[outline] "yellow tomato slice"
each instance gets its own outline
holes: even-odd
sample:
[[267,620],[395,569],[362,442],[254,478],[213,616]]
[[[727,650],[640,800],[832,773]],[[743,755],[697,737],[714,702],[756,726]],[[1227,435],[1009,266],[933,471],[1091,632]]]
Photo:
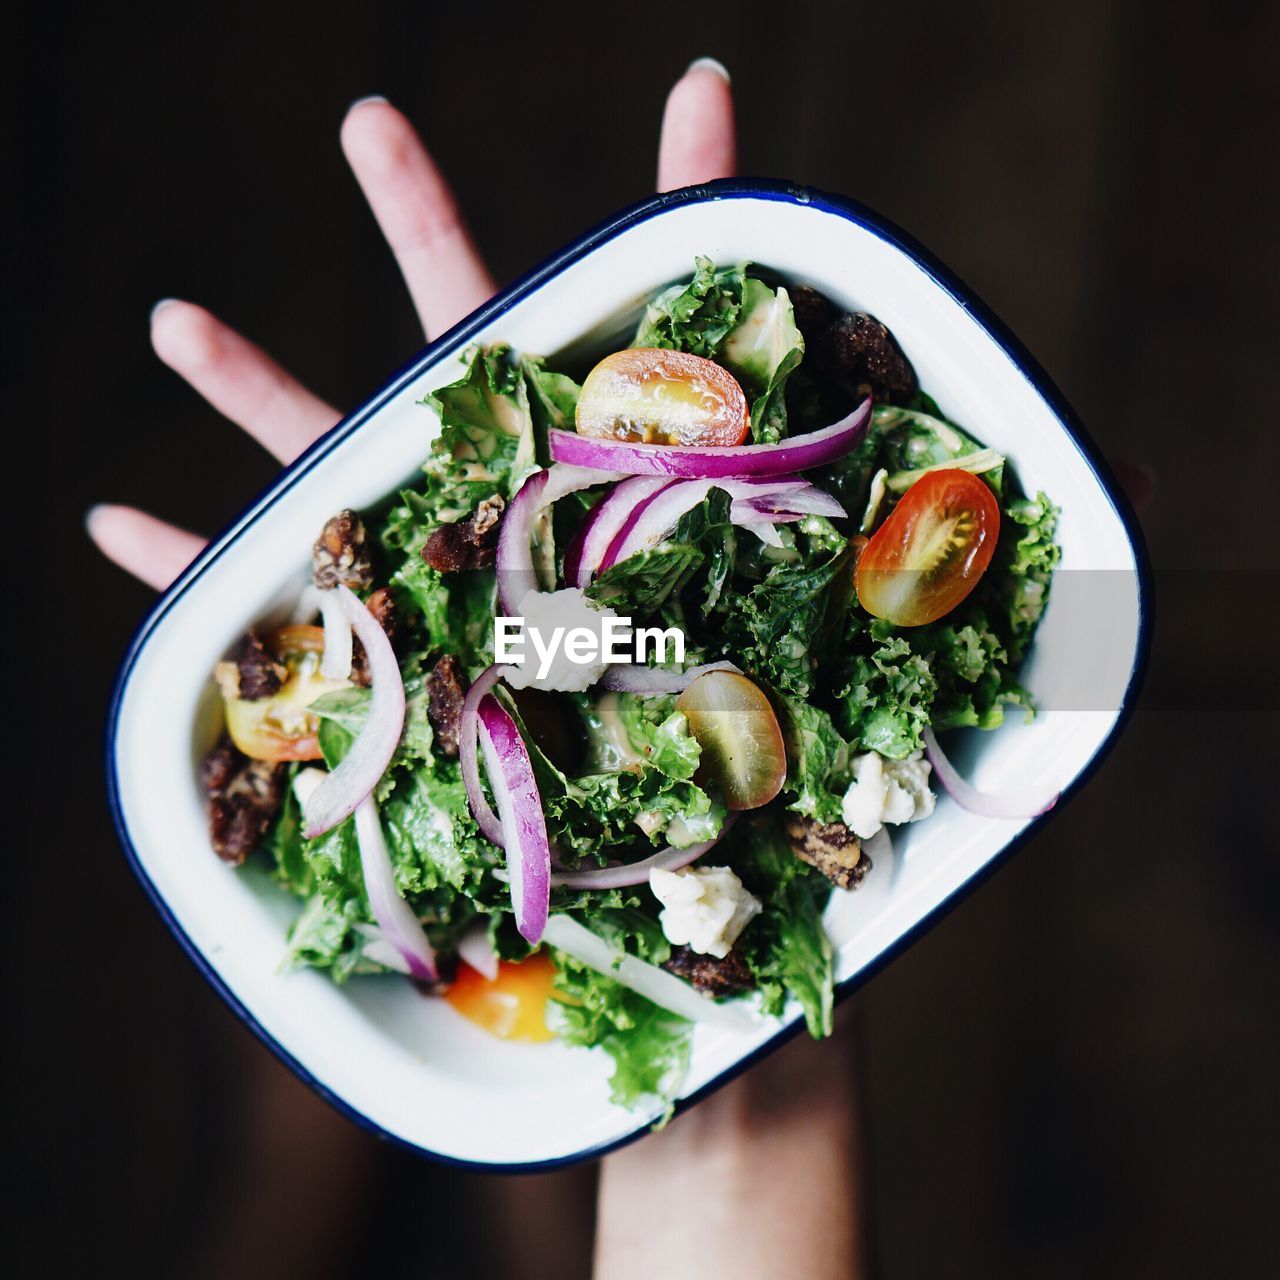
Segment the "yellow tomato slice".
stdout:
[[745,439],[748,429],[748,407],[742,388],[729,372],[710,360],[686,353],[654,348],[634,348],[610,354],[593,368],[584,382],[575,413],[577,434],[594,438],[695,447],[737,446]]
[[348,682],[330,680],[318,674],[323,648],[323,629],[317,626],[295,625],[278,629],[267,637],[267,645],[275,657],[287,667],[289,675],[279,691],[271,697],[257,700],[223,699],[227,732],[238,749],[251,758],[275,761],[304,761],[322,758],[317,739],[318,718],[306,709],[325,693],[347,686]]

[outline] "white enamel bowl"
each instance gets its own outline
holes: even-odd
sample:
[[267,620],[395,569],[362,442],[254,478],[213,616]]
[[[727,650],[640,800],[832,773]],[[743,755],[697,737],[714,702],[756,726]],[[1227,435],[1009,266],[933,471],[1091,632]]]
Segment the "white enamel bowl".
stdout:
[[[967,736],[961,763],[978,785],[1078,787],[1115,736],[1135,693],[1147,646],[1145,560],[1131,518],[1089,441],[1034,362],[948,273],[899,232],[850,202],[776,182],[723,182],[651,199],[592,232],[461,323],[311,449],[214,542],[164,595],[140,630],[119,676],[109,728],[108,776],[116,822],[133,868],[182,946],[241,1017],[301,1076],[356,1120],[425,1154],[490,1168],[545,1166],[597,1154],[643,1131],[652,1116],[630,1113],[608,1102],[609,1062],[601,1052],[501,1043],[398,978],[362,978],[340,990],[316,971],[281,972],[285,932],[296,906],[260,872],[227,868],[210,852],[197,777],[197,762],[213,731],[209,671],[246,625],[282,607],[304,582],[313,534],[337,508],[370,506],[415,475],[436,425],[418,399],[458,376],[460,351],[471,341],[500,341],[543,355],[601,342],[654,290],[689,272],[698,253],[721,263],[749,259],[820,288],[844,306],[873,312],[890,327],[946,413],[1013,459],[1029,493],[1043,486],[1062,507],[1063,571],[1108,571],[1107,613],[1082,630],[1077,611],[1055,594],[1026,671],[1026,682],[1041,695],[1057,676],[1099,656],[1119,672],[1112,697],[1055,700],[1033,724]],[[900,831],[895,858],[881,862],[857,894],[835,894],[830,916],[842,993],[864,980],[1038,824],[974,818],[943,797],[932,819]],[[699,1027],[681,1107],[699,1099],[795,1030],[798,1010],[746,1034]]]

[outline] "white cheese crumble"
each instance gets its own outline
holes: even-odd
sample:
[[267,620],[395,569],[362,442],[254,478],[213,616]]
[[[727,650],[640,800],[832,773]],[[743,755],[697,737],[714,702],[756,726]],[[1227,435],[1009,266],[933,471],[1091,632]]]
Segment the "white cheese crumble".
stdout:
[[[602,625],[604,618],[618,618],[614,609],[594,607],[579,587],[550,592],[530,591],[518,602],[517,615],[522,618],[525,642],[523,662],[505,667],[504,678],[509,687],[582,692],[598,682],[610,665]],[[570,634],[576,631],[591,633],[595,644],[578,645]]]
[[929,816],[934,810],[935,798],[929,787],[930,764],[919,750],[903,761],[888,760],[873,751],[854,756],[851,765],[854,780],[846,792],[842,802],[842,816],[845,824],[861,839],[870,839],[886,824],[898,824],[915,821]]
[[664,934],[673,945],[686,945],[696,952],[724,958],[745,926],[761,909],[761,903],[747,891],[735,873],[728,867],[687,867],[677,871],[657,869],[650,872],[650,887],[663,906],[659,918]]

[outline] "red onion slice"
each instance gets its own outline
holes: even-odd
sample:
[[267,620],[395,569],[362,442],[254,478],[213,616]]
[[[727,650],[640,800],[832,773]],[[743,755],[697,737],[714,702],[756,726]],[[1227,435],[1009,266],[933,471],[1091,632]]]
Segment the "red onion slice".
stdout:
[[399,667],[387,635],[372,614],[348,588],[340,584],[329,593],[337,598],[348,624],[360,640],[368,658],[372,690],[367,720],[345,757],[303,805],[304,836],[310,839],[326,832],[349,816],[372,792],[388,766],[400,740],[405,714],[405,694]]
[[381,934],[374,946],[366,946],[365,954],[416,979],[435,982],[438,978],[434,951],[413,911],[397,889],[393,867],[375,800],[370,794],[355,809],[354,824],[360,855],[362,874],[371,912]]
[[567,585],[585,589],[598,569],[606,551],[636,507],[664,487],[669,482],[660,478],[636,476],[626,479],[617,485],[591,511],[566,550],[564,561],[564,578]]
[[855,449],[865,437],[871,420],[871,398],[865,399],[860,406],[842,420],[824,429],[774,444],[702,448],[645,444],[585,437],[558,428],[548,431],[551,455],[558,462],[628,474],[662,475],[673,478],[712,479],[770,476],[805,470],[835,461]]
[[353,657],[353,630],[347,619],[341,603],[334,592],[318,590],[324,635],[324,647],[319,672],[324,678],[335,680],[348,680],[351,676]]
[[548,919],[542,940],[583,964],[633,990],[660,1006],[684,1018],[741,1032],[750,1031],[758,1025],[757,1020],[740,1005],[724,1005],[701,995],[689,985],[669,972],[632,956],[618,954],[610,944],[567,914],[555,914]]
[[767,545],[778,548],[783,547],[783,542],[775,527],[776,524],[797,522],[802,518],[798,515],[790,516],[784,515],[762,516],[758,515],[750,517],[740,514],[734,519],[731,512],[732,522],[738,527],[752,533]]
[[680,693],[701,675],[711,671],[724,670],[740,673],[736,665],[727,661],[720,661],[692,668],[683,672],[638,665],[616,665],[608,668],[599,684],[607,690],[645,695]]
[[601,573],[638,553],[657,545],[674,527],[681,517],[704,500],[714,485],[711,481],[689,481],[667,483],[635,508],[609,546],[600,564]]
[[785,476],[737,479],[727,479],[718,482],[717,487],[724,489],[733,499],[749,499],[804,490],[812,487],[809,482],[797,475]]
[[843,506],[832,496],[812,485],[805,489],[760,497],[737,500],[747,507],[764,514],[781,513],[815,514],[833,518],[848,518]]
[[481,673],[471,685],[463,704],[460,723],[459,759],[462,776],[471,810],[483,835],[494,844],[503,847],[504,835],[501,821],[489,805],[483,791],[479,773],[477,749],[478,719],[478,708],[482,699],[487,695],[503,674],[502,665],[494,664]]
[[551,886],[601,890],[648,883],[650,872],[655,869],[678,870],[693,863],[718,844],[739,815],[732,811],[727,814],[720,832],[714,839],[682,849],[670,847],[634,863],[586,870],[559,872],[551,876]]
[[495,981],[499,972],[499,958],[490,943],[486,918],[482,917],[472,923],[464,932],[458,942],[457,953],[460,958],[489,981]]
[[1038,816],[1053,809],[1061,792],[1056,792],[1046,799],[1043,794],[1035,795],[1024,792],[997,794],[980,791],[963,779],[942,750],[931,728],[925,727],[923,737],[926,753],[944,790],[965,810],[986,817],[1006,819],[1024,819]]
[[324,648],[319,669],[320,676],[334,680],[345,680],[350,678],[353,653],[352,631],[338,599],[333,592],[310,584],[300,594],[293,616],[294,623],[310,623],[317,612],[321,612],[324,631]]
[[499,605],[505,616],[516,616],[517,606],[527,593],[539,589],[533,562],[531,540],[535,524],[542,511],[556,501],[580,489],[621,479],[618,473],[566,465],[555,465],[528,476],[506,510],[501,523],[495,564]]
[[534,776],[532,762],[513,718],[506,712],[491,694],[481,700],[478,711],[480,745],[503,829],[512,902],[518,932],[531,944],[538,944],[547,922],[550,887],[550,849],[541,799]]

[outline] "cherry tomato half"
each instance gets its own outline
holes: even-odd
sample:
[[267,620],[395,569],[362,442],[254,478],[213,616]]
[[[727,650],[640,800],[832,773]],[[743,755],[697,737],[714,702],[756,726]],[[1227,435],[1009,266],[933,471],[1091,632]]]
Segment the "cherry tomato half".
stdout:
[[919,626],[939,619],[960,604],[975,587],[991,561],[999,535],[1000,511],[990,487],[977,476],[957,468],[928,472],[909,489],[863,550],[854,575],[858,600],[869,613],[900,626]]
[[696,678],[680,696],[675,706],[688,718],[690,730],[702,749],[699,776],[705,775],[720,785],[729,810],[757,809],[777,796],[786,778],[786,756],[782,730],[766,696],[748,677],[729,671],[713,671]]
[[743,390],[731,374],[711,360],[686,353],[656,348],[636,348],[615,352],[598,363],[586,377],[576,409],[577,434],[594,438],[697,447],[736,446],[744,440],[748,430],[748,408]]
[[322,754],[317,741],[318,719],[306,709],[324,693],[345,687],[347,682],[326,679],[318,673],[323,649],[323,629],[317,626],[292,625],[278,629],[266,637],[267,646],[275,657],[288,668],[289,675],[281,689],[271,697],[257,700],[224,699],[227,732],[239,750],[251,758],[276,761],[300,761],[320,759]]
[[546,1021],[547,1005],[552,993],[555,965],[544,953],[536,952],[521,963],[500,962],[498,975],[492,982],[462,961],[458,962],[457,976],[444,997],[459,1013],[498,1038],[530,1042],[546,1041],[555,1038]]

